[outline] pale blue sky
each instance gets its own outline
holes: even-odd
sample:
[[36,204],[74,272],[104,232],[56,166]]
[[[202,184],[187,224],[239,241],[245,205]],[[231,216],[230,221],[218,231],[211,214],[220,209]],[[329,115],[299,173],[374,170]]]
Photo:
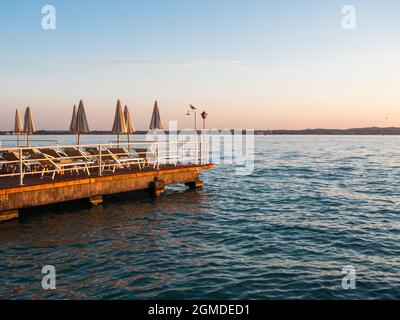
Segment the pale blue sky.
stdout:
[[[58,1],[15,0],[0,2],[0,129],[11,129],[16,106],[22,111],[28,104],[32,107],[37,126],[42,129],[67,129],[73,104],[84,98],[91,129],[110,129],[117,98],[129,105],[137,128],[145,129],[149,122],[154,100],[158,99],[164,122],[177,119],[181,128],[192,126],[192,120],[184,115],[190,102],[210,112],[209,126],[223,128],[266,128],[353,127],[379,125],[400,125],[400,102],[398,86],[400,82],[400,3],[396,0],[323,1],[317,0],[236,0],[213,0],[191,1],[178,0],[128,1],[90,1],[68,0]],[[345,32],[341,27],[341,7],[348,3],[357,8],[357,30]],[[57,30],[47,32],[41,28],[41,7],[47,4],[55,5],[57,12]]]

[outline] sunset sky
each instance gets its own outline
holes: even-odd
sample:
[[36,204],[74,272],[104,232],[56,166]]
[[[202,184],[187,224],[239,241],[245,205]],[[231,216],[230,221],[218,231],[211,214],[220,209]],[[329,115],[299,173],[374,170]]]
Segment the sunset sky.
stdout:
[[[400,2],[396,0],[323,1],[317,0],[240,0],[202,0],[98,1],[60,0],[38,1],[37,0],[0,1],[0,130],[12,129],[15,107],[22,111],[30,104],[38,129],[68,129],[73,105],[83,98],[91,130],[110,130],[117,99],[129,105],[137,129],[147,129],[154,101],[158,99],[163,120],[177,120],[180,128],[192,127],[193,119],[185,115],[190,103],[209,113],[208,127],[217,128],[290,129],[315,128],[340,128],[378,126],[400,126]],[[344,30],[341,25],[343,5],[352,4],[357,10],[357,30]],[[57,30],[43,30],[41,26],[42,7],[47,4],[55,5]]]

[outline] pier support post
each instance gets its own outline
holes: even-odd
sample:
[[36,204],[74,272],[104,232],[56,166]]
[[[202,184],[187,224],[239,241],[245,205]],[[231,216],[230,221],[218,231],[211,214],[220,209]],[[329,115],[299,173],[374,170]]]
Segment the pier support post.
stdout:
[[191,190],[203,187],[204,183],[200,180],[200,175],[201,174],[197,173],[193,181],[192,181],[185,183],[185,186],[189,187]]
[[186,183],[185,182],[185,186],[189,187],[189,189],[195,189],[203,187],[204,183],[202,181],[198,180],[195,181]]
[[149,187],[148,189],[151,195],[157,197],[161,195],[165,190],[165,183],[163,180],[159,180],[157,177],[153,179],[155,180],[151,182],[150,181]]
[[92,206],[97,206],[101,204],[102,202],[103,204],[103,197],[101,196],[94,196],[89,198],[89,201]]
[[18,219],[19,215],[19,211],[17,210],[10,210],[12,211],[8,211],[0,212],[0,223],[3,222],[15,219]]

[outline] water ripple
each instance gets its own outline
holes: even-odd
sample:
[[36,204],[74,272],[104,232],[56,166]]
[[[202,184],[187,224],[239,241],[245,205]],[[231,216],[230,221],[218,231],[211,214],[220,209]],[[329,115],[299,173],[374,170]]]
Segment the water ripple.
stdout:
[[[172,188],[160,199],[154,200],[141,193],[122,196],[94,209],[64,206],[25,216],[20,220],[0,225],[0,297],[19,299],[219,299],[396,299],[400,298],[400,193],[400,155],[397,151],[398,137],[295,137],[256,137],[256,154],[255,171],[249,176],[235,176],[234,168],[222,165],[203,174],[205,189],[188,193],[179,188]],[[41,288],[41,267],[48,264],[57,266],[57,290],[45,293]],[[342,268],[346,265],[353,265],[357,271],[357,289],[346,291],[341,288]]]

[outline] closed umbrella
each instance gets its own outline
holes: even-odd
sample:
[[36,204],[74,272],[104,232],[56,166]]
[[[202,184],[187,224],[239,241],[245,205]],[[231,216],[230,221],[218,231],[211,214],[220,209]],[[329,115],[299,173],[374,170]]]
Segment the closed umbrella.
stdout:
[[120,100],[118,100],[117,103],[114,121],[112,129],[113,134],[117,134],[117,142],[119,145],[119,138],[120,134],[125,134],[127,131],[126,124],[124,116],[122,109]]
[[76,122],[76,126],[77,142],[78,146],[80,143],[80,135],[85,133],[89,133],[90,131],[86,115],[84,105],[82,100],[80,100],[78,108]]
[[19,135],[22,134],[24,130],[22,122],[19,111],[20,110],[16,109],[15,117],[14,132],[17,136],[17,146],[19,146]]
[[31,108],[28,106],[26,109],[24,117],[24,132],[26,135],[26,144],[28,147],[29,143],[29,135],[32,135],[35,131],[36,133],[36,128],[34,123],[31,111]]
[[74,105],[73,108],[72,118],[71,121],[69,131],[72,133],[76,134],[77,126],[77,114],[76,105]]
[[[157,132],[159,130],[163,130],[163,124],[162,124],[159,110],[158,103],[159,102],[155,101],[151,121],[149,127],[150,130],[153,130]],[[156,151],[157,157],[159,152],[158,144],[156,144]],[[159,161],[157,161],[157,166],[159,170]],[[157,142],[157,136],[156,134],[155,139]]]
[[159,102],[155,101],[153,112],[151,120],[149,127],[150,130],[162,130],[164,129],[162,124],[159,110],[158,103]]
[[[127,105],[125,105],[124,112],[124,116],[126,125],[126,129],[128,144],[130,143],[130,134],[132,134],[136,131],[135,130],[131,117],[129,110]],[[129,148],[130,150],[130,145]]]

